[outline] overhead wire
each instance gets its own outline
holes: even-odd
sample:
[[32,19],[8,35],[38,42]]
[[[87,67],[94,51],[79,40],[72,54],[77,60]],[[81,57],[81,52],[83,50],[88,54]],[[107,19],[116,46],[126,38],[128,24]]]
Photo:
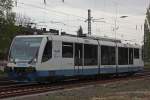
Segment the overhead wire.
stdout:
[[[50,11],[61,14],[66,15],[72,16],[80,18],[80,21],[85,21],[87,18],[85,17],[72,14],[59,11],[52,9],[47,9],[47,6],[44,8],[36,5],[24,3],[23,2],[19,2],[17,1],[18,4],[20,4],[32,7],[45,10],[49,12]],[[111,18],[114,18],[112,17],[108,16]],[[123,23],[127,23],[129,22],[125,22]],[[81,19],[82,19],[83,20],[81,20]],[[131,23],[132,23],[132,22],[131,21]]]
[[[40,7],[32,4],[28,4],[21,2],[17,2],[17,3],[25,5],[32,7],[33,7],[41,9],[48,10],[49,12],[49,9]],[[69,15],[81,18],[84,18],[80,16],[79,16],[66,13],[54,10],[51,9],[52,12],[59,13],[66,15]],[[107,24],[111,24],[114,25],[112,23],[105,23]],[[84,19],[86,19],[85,17]]]
[[45,8],[32,4],[22,3],[24,2],[18,2],[17,0],[18,5],[19,4],[25,5],[31,7],[45,10],[50,11],[61,14],[66,15],[77,17],[85,20],[86,18],[87,20],[87,18],[80,16],[68,13],[59,11],[52,9],[47,9],[47,7]]
[[[78,28],[78,26],[75,26],[75,25],[69,25],[65,23],[65,26],[72,27],[72,28]],[[39,7],[36,6],[31,6],[31,4],[29,5],[29,4],[21,3],[21,2],[18,3],[32,7],[36,7],[36,8],[39,8]],[[45,20],[45,23],[51,23],[51,24],[54,24],[54,23],[52,23],[48,21],[46,22]],[[65,15],[70,15],[70,14],[67,14],[65,13]],[[45,10],[45,8],[40,8],[40,9],[44,9]],[[78,21],[79,21],[79,18],[78,18]],[[62,22],[59,22],[59,23],[62,23]],[[45,24],[43,26],[46,26]],[[58,11],[57,13],[59,13]],[[72,15],[73,17],[74,15]],[[80,19],[80,21],[82,20]],[[62,14],[62,13],[61,13]],[[63,13],[64,14],[64,13]],[[76,17],[76,16],[75,16]],[[78,17],[79,17],[79,16]],[[68,18],[67,18],[68,19]],[[39,22],[38,23],[39,23]],[[55,24],[56,24],[56,23]],[[58,23],[57,23],[58,24]]]
[[[49,11],[55,12],[55,13],[62,14],[62,15],[66,15],[66,16],[74,16],[74,17],[80,18],[80,21],[84,21],[85,19],[88,19],[84,17],[78,16],[79,15],[69,14],[69,13],[65,13],[65,12],[58,11],[53,9],[48,9],[45,7],[45,8],[33,4],[27,4],[27,3],[19,2],[17,1],[17,4],[21,4],[26,6],[34,7],[34,8],[42,9],[45,10],[49,12]],[[111,24],[111,25],[115,25],[113,23],[109,23],[107,22],[105,24]],[[82,19],[82,20],[81,20]],[[79,21],[79,20],[78,20]],[[128,23],[128,22],[127,22]],[[69,25],[68,26],[69,26]]]
[[[59,11],[58,11],[51,9],[47,9],[45,6],[44,8],[36,5],[24,3],[22,2],[16,2],[19,4],[31,7],[40,9],[45,10],[49,12],[52,11],[52,12],[60,14],[65,15],[68,17],[69,16],[73,16],[79,18],[75,21],[84,21],[86,18],[79,16],[67,13]],[[74,26],[68,25],[69,26],[73,27]],[[75,27],[77,27],[76,25]],[[17,6],[18,6],[18,5],[17,4]],[[68,18],[67,17],[67,19],[68,19]]]

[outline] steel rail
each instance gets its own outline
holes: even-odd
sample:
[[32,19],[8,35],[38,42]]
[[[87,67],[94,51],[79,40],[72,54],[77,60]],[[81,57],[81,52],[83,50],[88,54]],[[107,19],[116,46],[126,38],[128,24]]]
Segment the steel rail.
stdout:
[[98,79],[93,79],[79,80],[67,81],[60,83],[44,84],[39,84],[35,83],[29,84],[21,84],[3,87],[0,87],[0,98],[6,98],[10,97],[19,96],[35,94],[47,92],[51,91],[55,91],[65,89],[69,89],[79,87],[84,87],[90,85],[103,84],[117,82],[122,81],[135,80],[139,79],[146,78],[150,77],[150,71],[144,71],[144,73],[138,73],[134,75],[129,77],[125,76],[111,77],[107,79],[108,78]]

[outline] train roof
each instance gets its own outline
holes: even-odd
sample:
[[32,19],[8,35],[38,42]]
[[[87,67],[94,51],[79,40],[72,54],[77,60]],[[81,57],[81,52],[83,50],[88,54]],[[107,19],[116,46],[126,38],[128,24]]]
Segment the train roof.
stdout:
[[105,37],[92,37],[94,36],[82,37],[73,36],[65,35],[54,35],[48,34],[50,35],[20,35],[15,37],[48,37],[50,41],[51,40],[54,40],[68,42],[75,42],[79,43],[92,44],[96,44],[97,46],[98,42],[97,42],[98,40],[101,45],[115,46],[117,42],[118,47],[119,46],[120,47],[128,47],[137,48],[141,48],[141,46],[137,44],[132,44],[126,43],[126,44],[121,42],[121,40],[111,38]]

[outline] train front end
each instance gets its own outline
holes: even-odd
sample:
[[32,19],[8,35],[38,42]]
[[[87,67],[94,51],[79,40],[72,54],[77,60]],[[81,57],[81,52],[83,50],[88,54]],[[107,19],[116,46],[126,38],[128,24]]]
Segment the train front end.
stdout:
[[36,66],[38,62],[38,57],[40,48],[42,44],[43,37],[26,36],[19,36],[15,37],[11,45],[8,58],[8,62],[7,66],[5,70],[8,74],[9,78],[13,79],[11,80],[22,81],[36,81],[37,74],[36,73]]

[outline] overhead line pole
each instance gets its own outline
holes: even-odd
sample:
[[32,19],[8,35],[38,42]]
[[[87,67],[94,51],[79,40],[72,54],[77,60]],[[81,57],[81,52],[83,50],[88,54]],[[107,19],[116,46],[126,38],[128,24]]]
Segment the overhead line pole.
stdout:
[[91,35],[91,18],[92,20],[91,15],[91,11],[92,10],[88,9],[88,35]]
[[100,22],[107,23],[104,21],[100,21],[100,20],[105,18],[93,19],[93,17],[91,15],[91,11],[92,10],[88,9],[88,19],[85,20],[85,22],[88,22],[88,35],[89,35],[93,34],[91,33],[92,29],[92,22]]

